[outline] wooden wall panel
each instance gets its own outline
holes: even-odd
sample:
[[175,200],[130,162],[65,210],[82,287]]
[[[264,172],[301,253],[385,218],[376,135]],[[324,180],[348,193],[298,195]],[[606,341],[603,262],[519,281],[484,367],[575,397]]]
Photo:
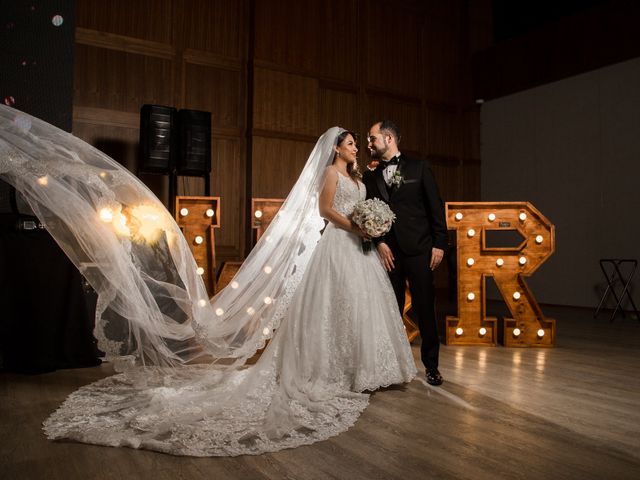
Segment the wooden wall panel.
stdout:
[[[320,97],[319,102],[319,116],[318,125],[319,131],[323,132],[327,129],[334,126],[339,126],[360,133],[364,132],[358,132],[358,98],[355,92],[344,91],[327,88],[321,88],[319,93]],[[364,139],[360,137],[361,147]]]
[[235,129],[239,133],[244,124],[244,103],[241,93],[243,93],[242,76],[240,71],[227,70],[205,65],[196,65],[185,62],[184,69],[185,86],[184,91],[184,108],[208,111],[212,112],[212,129]]
[[173,67],[171,61],[160,58],[77,44],[75,54],[74,105],[86,107],[98,107],[112,110],[138,113],[144,103],[171,105],[173,89],[172,75]]
[[420,96],[422,91],[421,58],[420,52],[422,15],[418,14],[413,10],[404,10],[399,3],[392,6],[389,2],[382,0],[375,0],[370,2],[367,10],[365,23],[367,44],[366,57],[366,81],[368,85],[378,87],[390,92],[416,96]]
[[427,154],[453,158],[460,158],[462,150],[463,137],[461,129],[461,115],[456,111],[451,111],[429,108],[427,111]]
[[243,27],[245,2],[233,0],[180,0],[176,5],[180,10],[183,21],[182,30],[184,34],[184,47],[209,52],[232,58],[244,58],[247,33],[247,29]]
[[459,162],[456,160],[448,160],[435,157],[429,158],[429,162],[440,191],[441,196],[444,202],[453,201],[462,197],[461,186],[461,181],[459,171]]
[[462,93],[461,65],[464,60],[463,55],[467,47],[462,42],[463,38],[462,34],[463,4],[461,0],[453,0],[445,2],[433,0],[427,3],[426,20],[423,31],[423,39],[421,57],[425,71],[424,95],[427,101],[433,103],[457,104],[460,100]]
[[481,164],[479,160],[473,159],[465,159],[461,167],[462,171],[462,182],[463,188],[462,197],[462,201],[474,201],[476,202],[481,200]]
[[244,163],[244,140],[229,138],[212,138],[212,176],[211,181],[212,195],[221,197],[221,226],[216,233],[216,242],[221,250],[219,254],[230,259],[238,259],[243,257],[243,225],[249,225],[249,220],[244,218],[247,199],[244,190],[246,179]]
[[253,196],[260,198],[285,198],[297,179],[307,159],[313,148],[315,142],[296,141],[278,138],[254,137],[253,146]]
[[255,59],[261,65],[269,64],[271,68],[292,69],[300,73],[313,74],[318,77],[355,81],[357,77],[358,35],[359,17],[359,0],[319,0],[308,2],[302,2],[298,0],[284,0],[280,1],[256,0]]
[[257,68],[255,72],[254,91],[254,129],[316,136],[318,132],[318,80],[306,76],[292,75],[286,73]]
[[170,44],[172,40],[172,0],[76,0],[76,16],[77,26],[98,31],[112,33]]

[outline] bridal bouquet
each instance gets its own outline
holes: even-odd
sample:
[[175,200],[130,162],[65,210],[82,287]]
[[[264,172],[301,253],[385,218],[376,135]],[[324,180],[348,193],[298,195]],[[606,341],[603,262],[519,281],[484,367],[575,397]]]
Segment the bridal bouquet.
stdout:
[[368,235],[373,238],[380,237],[389,231],[395,219],[395,215],[386,203],[377,198],[360,201],[356,204],[352,216],[352,221]]

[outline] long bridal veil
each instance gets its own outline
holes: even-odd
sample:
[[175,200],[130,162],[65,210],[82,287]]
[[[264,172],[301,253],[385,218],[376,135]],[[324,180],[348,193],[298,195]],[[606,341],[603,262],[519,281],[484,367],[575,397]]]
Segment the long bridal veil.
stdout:
[[318,213],[318,196],[326,166],[331,163],[339,127],[331,128],[319,138],[299,178],[276,217],[244,263],[231,284],[212,299],[208,298],[191,252],[175,221],[155,196],[134,176],[112,159],[74,136],[15,109],[0,105],[0,177],[15,187],[56,241],[98,294],[95,333],[100,348],[122,369],[130,365],[176,366],[194,363],[215,363],[217,369],[236,369],[265,344],[279,324],[304,271],[324,224]]

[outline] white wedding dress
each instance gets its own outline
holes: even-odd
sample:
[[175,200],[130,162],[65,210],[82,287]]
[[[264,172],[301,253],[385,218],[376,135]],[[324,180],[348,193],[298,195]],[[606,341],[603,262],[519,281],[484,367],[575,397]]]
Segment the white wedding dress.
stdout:
[[[50,439],[70,439],[89,443],[150,449],[178,455],[203,456],[227,456],[265,453],[312,443],[339,434],[352,426],[368,403],[369,395],[361,392],[413,380],[416,368],[391,285],[375,250],[363,254],[360,238],[329,223],[316,248],[279,328],[255,365],[230,373],[217,372],[209,367],[186,367],[176,371],[149,368],[116,375],[84,387],[71,395],[45,423],[45,431]],[[365,198],[365,186],[339,174],[333,208],[348,217],[358,201]]]

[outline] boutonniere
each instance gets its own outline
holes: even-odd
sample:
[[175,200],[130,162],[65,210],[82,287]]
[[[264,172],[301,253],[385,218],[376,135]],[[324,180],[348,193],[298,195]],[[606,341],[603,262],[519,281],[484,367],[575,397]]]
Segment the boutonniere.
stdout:
[[390,184],[398,188],[399,187],[403,184],[404,180],[402,173],[399,169],[396,169],[392,176],[390,180]]

